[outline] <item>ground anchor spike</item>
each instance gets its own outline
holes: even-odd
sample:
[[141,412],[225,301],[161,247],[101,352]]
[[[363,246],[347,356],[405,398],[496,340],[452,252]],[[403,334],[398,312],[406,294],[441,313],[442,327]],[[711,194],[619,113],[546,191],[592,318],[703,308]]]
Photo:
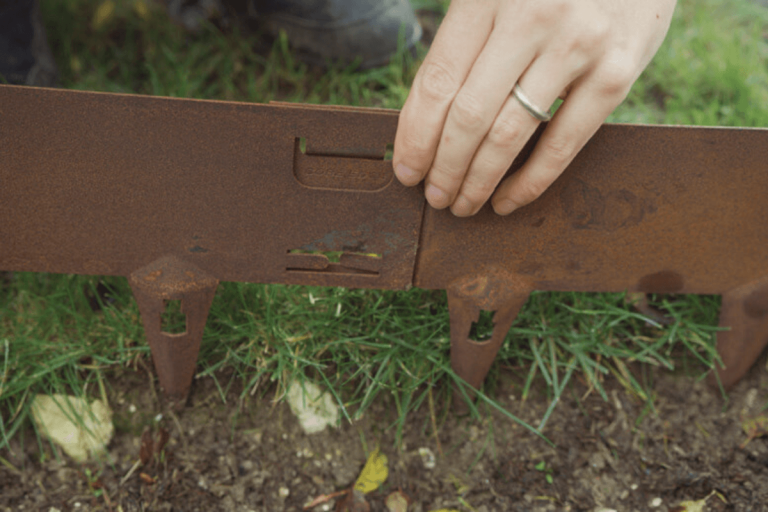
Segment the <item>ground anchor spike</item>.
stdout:
[[[489,280],[481,279],[479,288],[474,281],[471,286],[457,286],[447,290],[450,318],[451,348],[451,366],[455,373],[475,389],[480,388],[511,326],[528,297],[530,290],[510,287],[502,294],[490,294],[492,298],[489,298],[488,288],[494,288],[498,290],[499,286],[484,286]],[[477,322],[482,309],[494,312],[493,320],[494,326],[490,340],[481,342],[471,340],[469,336],[473,322]],[[454,394],[454,406],[457,412],[466,412],[466,405],[463,393],[457,388]]]
[[719,326],[728,329],[717,333],[717,350],[724,365],[716,364],[716,369],[709,377],[710,383],[715,386],[722,385],[725,390],[729,390],[743,377],[754,363],[768,343],[768,277],[747,284],[723,294],[720,315]]
[[[154,364],[163,392],[170,406],[177,409],[183,407],[187,399],[194,373],[207,316],[219,281],[191,264],[172,256],[159,259],[129,275],[129,281],[139,308],[147,339],[150,346]],[[174,334],[162,331],[161,317],[168,301],[181,301],[181,311],[186,317],[186,332]]]

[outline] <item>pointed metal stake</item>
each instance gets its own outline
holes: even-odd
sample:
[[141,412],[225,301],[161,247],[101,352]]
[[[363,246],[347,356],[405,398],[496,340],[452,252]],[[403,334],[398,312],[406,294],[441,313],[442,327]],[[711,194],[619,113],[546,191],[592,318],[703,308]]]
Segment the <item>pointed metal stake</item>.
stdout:
[[[154,365],[163,391],[171,407],[179,408],[184,406],[189,392],[207,317],[219,281],[191,264],[172,256],[161,258],[131,274],[129,280],[140,311],[147,339],[151,349]],[[161,318],[168,301],[181,300],[181,313],[186,314],[186,331],[177,335],[162,331]]]
[[723,294],[719,326],[731,329],[717,333],[717,349],[724,366],[716,365],[716,376],[713,372],[709,377],[710,383],[716,386],[719,379],[726,391],[735,385],[748,371],[768,343],[768,278],[764,278]]
[[[474,279],[469,279],[456,283],[447,290],[450,319],[451,345],[451,365],[456,374],[476,389],[480,388],[511,326],[530,293],[530,289],[520,286],[519,282],[488,276],[484,276]],[[482,342],[469,339],[472,323],[478,321],[481,310],[493,311],[494,328],[490,339]],[[466,412],[467,407],[462,392],[457,388],[454,393],[454,406],[457,412]]]

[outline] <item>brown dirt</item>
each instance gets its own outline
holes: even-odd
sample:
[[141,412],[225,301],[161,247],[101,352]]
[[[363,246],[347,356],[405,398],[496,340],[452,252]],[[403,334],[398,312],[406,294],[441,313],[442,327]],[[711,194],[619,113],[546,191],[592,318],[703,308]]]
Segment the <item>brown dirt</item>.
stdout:
[[[554,447],[494,411],[477,420],[437,411],[441,457],[427,407],[409,417],[399,448],[395,446],[394,408],[382,400],[352,424],[345,422],[339,429],[306,436],[286,405],[262,398],[238,405],[239,390],[229,390],[226,405],[210,377],[196,383],[189,406],[174,418],[166,411],[160,423],[171,432],[162,460],[138,469],[122,486],[120,482],[139,457],[141,431],[163,411],[142,373],[125,370],[111,379],[110,403],[115,411],[116,436],[109,448],[111,463],[82,465],[55,457],[49,444],[38,445],[31,430],[13,439],[13,450],[1,453],[19,472],[0,464],[0,510],[87,511],[105,510],[264,511],[299,510],[314,497],[351,487],[365,461],[364,442],[370,448],[378,443],[389,458],[390,475],[383,488],[366,496],[372,511],[386,510],[384,500],[389,493],[400,488],[411,500],[409,511],[429,511],[444,508],[466,511],[596,511],[605,506],[618,511],[672,511],[683,500],[699,500],[711,494],[704,511],[768,511],[768,439],[758,438],[741,447],[746,438],[740,420],[760,414],[768,400],[768,374],[761,362],[725,401],[700,381],[645,369],[655,380],[655,411],[630,396],[617,384],[608,382],[608,402],[576,382],[559,403],[545,430]],[[497,388],[504,408],[535,425],[549,406],[544,391],[522,403],[517,378],[506,374]],[[437,466],[426,470],[418,450],[422,446],[436,453]],[[332,500],[311,510],[334,510],[338,503]]]

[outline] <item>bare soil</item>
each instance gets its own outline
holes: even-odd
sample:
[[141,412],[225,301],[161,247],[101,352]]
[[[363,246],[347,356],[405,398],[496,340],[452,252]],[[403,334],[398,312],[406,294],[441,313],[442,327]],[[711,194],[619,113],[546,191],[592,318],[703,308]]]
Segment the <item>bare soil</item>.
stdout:
[[[389,457],[389,478],[383,486],[365,497],[372,511],[386,510],[385,498],[398,489],[410,499],[409,511],[431,511],[445,508],[463,511],[597,511],[604,508],[620,511],[680,511],[681,501],[707,498],[705,511],[768,511],[768,439],[758,437],[747,443],[741,422],[761,415],[768,400],[768,373],[761,361],[725,400],[703,382],[655,370],[635,368],[639,376],[655,379],[653,408],[627,393],[617,382],[607,382],[608,402],[576,381],[553,412],[544,431],[554,447],[495,411],[486,410],[480,420],[457,416],[438,403],[434,423],[427,406],[410,416],[397,446],[394,407],[382,400],[353,423],[345,422],[338,429],[306,436],[285,403],[273,403],[274,393],[239,404],[240,390],[230,389],[225,404],[211,378],[197,380],[188,406],[176,415],[164,409],[148,383],[146,372],[125,370],[110,379],[110,397],[117,433],[109,448],[110,463],[79,465],[65,458],[57,458],[48,444],[38,445],[31,430],[14,438],[12,450],[1,453],[17,470],[0,464],[0,510],[87,511],[298,511],[315,497],[350,488],[364,464],[367,450],[378,444]],[[519,377],[502,372],[496,393],[504,408],[535,426],[550,404],[543,389],[521,402]],[[140,456],[141,433],[149,425],[166,428],[171,436],[162,453],[124,479]],[[348,510],[341,497],[312,508],[316,511]],[[418,448],[428,448],[435,454],[436,467],[427,469]]]

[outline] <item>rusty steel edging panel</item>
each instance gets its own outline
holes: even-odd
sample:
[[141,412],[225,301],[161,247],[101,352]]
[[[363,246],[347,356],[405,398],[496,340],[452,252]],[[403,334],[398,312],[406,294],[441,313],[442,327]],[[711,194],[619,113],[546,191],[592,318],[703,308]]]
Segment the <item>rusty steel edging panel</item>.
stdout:
[[[487,204],[475,217],[460,220],[446,211],[426,210],[414,286],[445,289],[447,283],[465,281],[477,275],[496,275],[511,286],[541,290],[582,291],[636,291],[670,293],[722,293],[768,275],[768,129],[705,128],[628,125],[604,125],[564,173],[538,200],[507,217],[496,216]],[[518,168],[524,157],[512,167]]]
[[[506,217],[497,217],[487,205],[473,218],[463,219],[427,207],[421,189],[403,187],[395,180],[385,152],[394,139],[398,112],[381,109],[279,104],[265,105],[0,86],[0,270],[120,275],[130,278],[162,387],[176,403],[182,403],[190,386],[204,323],[219,280],[396,289],[415,286],[448,290],[451,319],[452,364],[459,376],[478,388],[520,307],[532,290],[723,293],[721,326],[734,328],[718,334],[718,349],[727,367],[718,374],[727,386],[742,376],[768,339],[768,130],[620,125],[604,125],[542,198]],[[188,329],[181,334],[162,333],[159,317],[168,300],[180,300]],[[469,340],[471,326],[483,309],[496,312],[496,328],[488,343]],[[509,171],[520,167],[536,141],[535,136]]]
[[[173,255],[222,280],[404,289],[411,285],[424,199],[394,180],[390,162],[383,161],[387,145],[394,140],[397,112],[367,112],[360,109],[307,109],[228,102],[172,99],[5,86],[0,88],[0,139],[3,149],[0,197],[0,269],[125,276],[161,257]],[[312,252],[341,253],[335,262]]]

